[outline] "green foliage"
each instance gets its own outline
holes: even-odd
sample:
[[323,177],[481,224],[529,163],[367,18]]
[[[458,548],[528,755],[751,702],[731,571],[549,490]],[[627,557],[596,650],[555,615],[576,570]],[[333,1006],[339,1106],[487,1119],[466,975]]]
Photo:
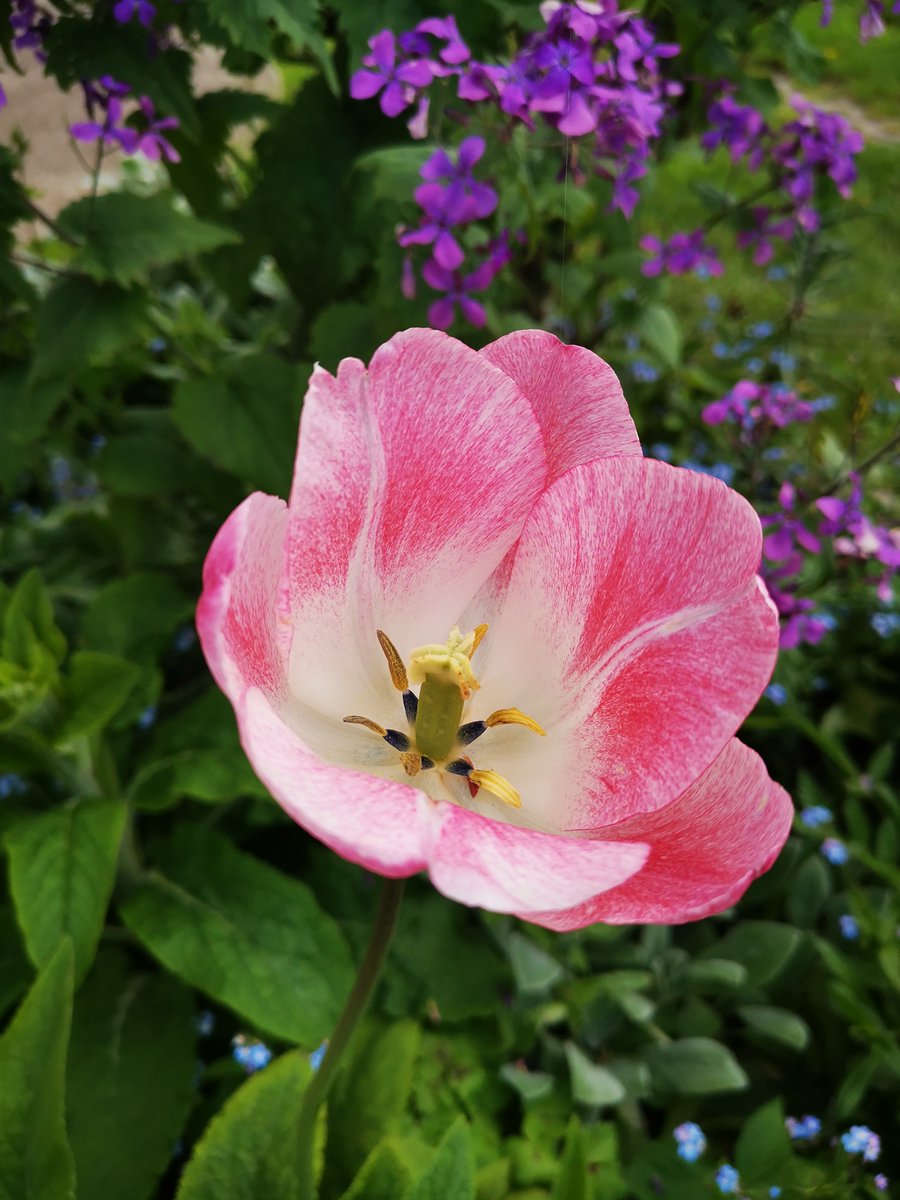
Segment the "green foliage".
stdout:
[[433,1160],[424,1174],[418,1179],[408,1195],[408,1200],[475,1200],[475,1188],[474,1165],[471,1138],[468,1127],[460,1118],[447,1132],[436,1151]]
[[333,1028],[352,978],[349,950],[336,923],[321,910],[309,889],[234,847],[220,834],[200,828],[183,827],[160,858],[161,870],[140,882],[121,907],[125,923],[155,957],[178,976],[234,1010],[263,1031],[313,1047]]
[[44,968],[0,1041],[0,1197],[4,1200],[73,1200],[75,1193],[74,1161],[66,1138],[64,1076],[72,1006],[73,967],[71,942],[63,940]]

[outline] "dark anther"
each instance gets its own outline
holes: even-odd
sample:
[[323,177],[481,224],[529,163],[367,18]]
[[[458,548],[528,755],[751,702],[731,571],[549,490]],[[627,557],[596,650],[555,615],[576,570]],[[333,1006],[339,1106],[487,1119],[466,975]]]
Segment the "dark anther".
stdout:
[[473,721],[460,726],[457,732],[457,742],[462,745],[468,745],[482,735],[487,730],[487,725],[482,721]]
[[407,720],[410,724],[414,724],[416,719],[418,706],[418,698],[412,691],[407,689],[403,692],[402,699]]
[[421,758],[421,770],[433,769],[435,765],[434,761],[426,756],[422,755]]
[[406,751],[410,749],[410,738],[405,734],[396,730],[388,729],[384,736],[384,740],[393,748],[399,751]]
[[469,776],[473,769],[472,764],[463,759],[459,759],[447,764],[444,769],[449,773],[465,777]]

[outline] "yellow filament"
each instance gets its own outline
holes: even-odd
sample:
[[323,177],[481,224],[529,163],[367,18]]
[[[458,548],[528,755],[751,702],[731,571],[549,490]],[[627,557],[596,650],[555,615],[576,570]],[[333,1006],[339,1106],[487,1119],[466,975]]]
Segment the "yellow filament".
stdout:
[[380,645],[388,663],[391,679],[394,687],[399,691],[405,691],[409,687],[406,669],[399,653],[394,645],[383,631],[377,630],[377,635]]
[[469,657],[473,656],[489,628],[485,622],[476,626],[472,634],[472,646],[469,652]]
[[539,724],[516,708],[497,710],[484,720],[484,724],[490,728],[498,725],[511,724],[521,725],[540,735],[545,737],[545,731]]
[[388,730],[376,722],[362,716],[354,715],[350,715],[343,718],[343,722],[361,725],[382,737],[386,736]]
[[410,777],[414,777],[419,774],[422,768],[422,757],[419,753],[412,751],[399,752],[399,758],[405,772]]
[[511,807],[516,808],[521,808],[521,799],[517,790],[502,776],[491,770],[483,770],[473,769],[467,776],[468,780],[487,791]]

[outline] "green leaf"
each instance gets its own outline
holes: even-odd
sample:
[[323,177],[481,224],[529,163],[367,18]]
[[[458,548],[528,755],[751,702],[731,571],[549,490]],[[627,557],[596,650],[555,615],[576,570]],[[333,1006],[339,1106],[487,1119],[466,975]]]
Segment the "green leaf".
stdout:
[[68,674],[64,682],[62,701],[63,718],[55,739],[58,744],[65,744],[77,738],[94,733],[106,725],[123,706],[142,676],[141,667],[117,656],[88,651],[79,651],[72,655]]
[[247,484],[275,494],[286,495],[290,484],[302,386],[301,372],[297,367],[271,355],[253,354],[230,363],[220,376],[182,381],[175,389],[173,418],[182,435],[202,454],[218,466],[237,475]]
[[591,1200],[587,1170],[587,1161],[584,1140],[584,1129],[579,1119],[574,1115],[570,1120],[567,1128],[565,1144],[559,1170],[551,1195],[551,1200]]
[[66,1138],[64,1077],[72,1007],[73,963],[71,943],[65,940],[40,974],[0,1041],[0,1200],[75,1200],[74,1164]]
[[21,820],[7,836],[11,888],[18,920],[31,961],[40,969],[52,958],[62,937],[70,936],[74,950],[76,980],[82,977],[93,960],[114,883],[119,845],[125,821],[125,806],[112,800],[85,799],[54,811]]
[[172,1150],[195,1100],[196,1036],[192,1026],[193,1005],[190,993],[168,975],[146,972],[134,975],[124,952],[102,951],[96,967],[77,994],[67,1069],[68,1128],[77,1170],[79,1200],[146,1200],[171,1161]]
[[459,1118],[451,1127],[442,1140],[429,1167],[409,1192],[407,1200],[475,1200],[475,1175],[474,1158],[469,1127],[463,1118]]
[[508,950],[518,989],[522,994],[534,996],[545,994],[563,977],[563,969],[558,960],[535,943],[532,939],[514,931],[509,937]]
[[143,339],[147,325],[147,298],[142,292],[125,290],[111,283],[97,283],[82,278],[62,280],[53,285],[45,297],[36,316],[35,345],[36,351],[27,383],[26,394],[38,408],[33,426],[28,432],[31,437],[39,436],[59,401],[69,391],[82,368],[106,363],[120,354],[125,347]]
[[832,892],[832,877],[828,867],[820,854],[811,854],[793,874],[786,899],[786,913],[793,924],[805,930],[814,927]]
[[764,1005],[746,1005],[738,1008],[737,1012],[746,1023],[749,1029],[768,1042],[772,1042],[796,1051],[804,1050],[809,1041],[810,1031],[805,1021],[794,1013],[779,1007]]
[[4,609],[3,622],[2,656],[22,666],[29,666],[29,635],[33,634],[40,644],[47,649],[55,663],[62,663],[66,650],[66,641],[55,621],[52,606],[46,589],[38,570],[32,569],[24,574],[10,594]]
[[208,11],[226,30],[241,48],[269,57],[272,39],[270,24],[293,41],[297,47],[309,49],[322,69],[332,91],[338,92],[338,83],[326,42],[318,27],[317,6],[314,0],[209,0]]
[[80,199],[63,210],[57,219],[60,227],[80,243],[71,265],[98,280],[109,280],[124,285],[140,280],[153,268],[169,264],[189,255],[200,254],[240,239],[233,230],[201,220],[174,207],[171,196],[161,193],[144,196],[126,192],[113,192],[96,197]]
[[642,311],[638,325],[639,332],[643,341],[669,369],[673,369],[679,365],[682,355],[682,336],[675,316],[669,308],[656,304],[651,304]]
[[519,1094],[523,1101],[527,1103],[544,1098],[552,1092],[554,1084],[554,1078],[551,1074],[544,1072],[533,1072],[523,1068],[514,1063],[507,1063],[500,1067],[499,1076]]
[[298,1050],[279,1057],[240,1087],[206,1129],[184,1171],[177,1193],[177,1200],[285,1200],[301,1200],[296,1171],[296,1129],[302,1097],[312,1075],[306,1055]]
[[696,991],[719,990],[724,988],[731,989],[740,987],[747,983],[748,971],[742,964],[719,958],[697,959],[689,963],[685,972],[685,979]]
[[412,1178],[410,1168],[394,1139],[388,1139],[375,1148],[366,1160],[350,1187],[342,1195],[341,1200],[397,1200],[405,1195]]
[[150,952],[171,971],[229,1007],[264,1032],[313,1047],[332,1031],[354,977],[350,953],[339,926],[321,910],[309,888],[233,847],[222,834],[183,826],[163,857],[163,872],[147,878],[120,908],[124,921]]
[[748,1083],[748,1078],[728,1048],[710,1038],[692,1037],[649,1046],[643,1055],[651,1072],[655,1088],[663,1092],[681,1095],[704,1095],[744,1089]]
[[735,1165],[744,1184],[748,1186],[771,1184],[778,1181],[780,1173],[792,1157],[791,1143],[784,1122],[784,1113],[781,1100],[773,1100],[755,1111],[744,1124],[735,1147]]
[[346,1187],[371,1152],[387,1137],[396,1132],[405,1111],[413,1080],[413,1069],[420,1042],[420,1029],[414,1021],[406,1020],[393,1023],[387,1027],[377,1024],[368,1026],[366,1035],[360,1042],[351,1062],[341,1073],[329,1099],[325,1190],[335,1195]]
[[0,1018],[13,1002],[18,1000],[33,978],[33,968],[25,952],[11,905],[4,904],[0,906]]
[[564,1045],[570,1073],[572,1097],[576,1102],[590,1106],[601,1106],[619,1103],[625,1096],[625,1090],[620,1080],[607,1069],[591,1061],[576,1044],[570,1041]]
[[748,976],[747,983],[750,988],[764,987],[779,975],[795,951],[803,935],[800,931],[785,924],[769,921],[744,920],[733,928],[728,934],[711,948],[710,957],[732,960],[743,964],[747,970]]
[[193,603],[167,575],[144,571],[107,584],[95,593],[85,613],[82,628],[83,644],[89,649],[122,655],[137,661],[154,661],[178,626],[193,616]]

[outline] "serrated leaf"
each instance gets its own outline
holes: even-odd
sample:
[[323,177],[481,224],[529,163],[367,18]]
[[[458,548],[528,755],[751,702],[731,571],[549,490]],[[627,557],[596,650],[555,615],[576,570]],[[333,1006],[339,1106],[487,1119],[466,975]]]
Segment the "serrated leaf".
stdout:
[[296,1129],[302,1097],[311,1077],[307,1056],[298,1050],[279,1057],[241,1086],[212,1121],[197,1144],[184,1172],[177,1193],[177,1200],[260,1200],[270,1197],[280,1200],[301,1200],[296,1168]]
[[625,1096],[625,1089],[621,1082],[611,1071],[591,1061],[576,1044],[570,1041],[564,1046],[570,1073],[572,1097],[576,1102],[590,1106],[603,1106],[619,1103]]
[[171,971],[229,1007],[265,1032],[312,1047],[331,1033],[354,977],[348,945],[335,921],[322,911],[309,888],[239,850],[218,833],[183,826],[163,856],[163,872],[148,877],[120,908],[124,921],[150,952]]
[[463,1118],[459,1118],[450,1128],[438,1147],[431,1164],[409,1192],[407,1200],[475,1200],[475,1178],[474,1157],[469,1127]]
[[71,942],[64,940],[39,976],[0,1041],[0,1200],[75,1200],[75,1167],[66,1137],[64,1075],[72,1007],[73,961]]
[[301,372],[296,366],[270,355],[254,354],[233,362],[221,375],[184,381],[176,386],[172,414],[174,422],[190,444],[218,466],[233,473],[246,483],[274,494],[286,495],[290,482],[302,387]]
[[792,1156],[791,1142],[785,1127],[783,1106],[781,1100],[773,1100],[755,1111],[746,1121],[738,1138],[735,1149],[735,1163],[744,1184],[749,1186],[776,1183],[780,1173]]
[[337,92],[338,84],[326,43],[318,27],[318,10],[314,0],[209,0],[209,12],[231,35],[237,44],[246,49],[265,55],[270,51],[272,38],[271,23],[301,48],[308,48],[316,58],[333,92]]
[[43,967],[54,955],[62,937],[72,937],[76,979],[81,979],[93,959],[114,883],[119,845],[125,821],[124,805],[110,800],[84,799],[60,809],[21,820],[7,836],[11,890],[29,956],[36,967]]
[[144,196],[126,192],[112,192],[93,198],[80,199],[63,210],[57,219],[60,226],[80,244],[71,264],[98,280],[111,280],[124,286],[141,279],[153,268],[166,265],[189,255],[200,254],[239,240],[234,230],[202,220],[175,207],[171,197],[161,193]]
[[810,1030],[805,1021],[794,1013],[776,1006],[762,1005],[745,1005],[738,1008],[737,1012],[751,1030],[766,1040],[799,1052],[805,1048],[809,1042]]
[[740,1090],[747,1086],[747,1076],[727,1047],[709,1038],[691,1037],[650,1046],[643,1053],[651,1072],[655,1088],[663,1092],[681,1095],[706,1095],[722,1092]]
[[94,733],[106,725],[123,706],[142,676],[141,668],[125,659],[92,651],[79,651],[72,655],[68,673],[64,680],[62,700],[63,717],[55,737],[57,744],[66,744],[77,738]]
[[388,1139],[373,1150],[348,1189],[342,1196],[340,1200],[397,1200],[405,1195],[412,1179],[410,1168],[394,1139]]
[[170,976],[152,972],[132,973],[127,955],[117,950],[102,952],[96,967],[76,996],[67,1072],[69,1133],[77,1170],[79,1200],[146,1200],[170,1162],[174,1144],[195,1101],[196,1045],[191,994]]

